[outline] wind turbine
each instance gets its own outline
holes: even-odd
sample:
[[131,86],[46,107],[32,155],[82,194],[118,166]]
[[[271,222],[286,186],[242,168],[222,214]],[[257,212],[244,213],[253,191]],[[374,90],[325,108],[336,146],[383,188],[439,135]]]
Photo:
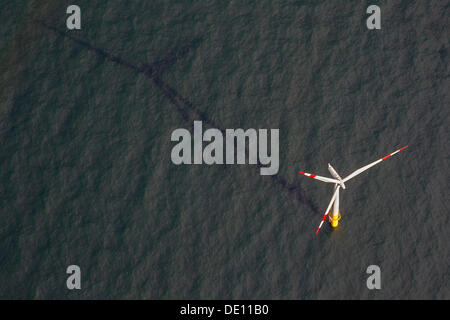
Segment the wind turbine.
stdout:
[[300,171],[299,173],[314,179],[319,180],[323,182],[330,183],[334,183],[334,192],[330,202],[321,221],[316,233],[317,234],[321,228],[327,216],[330,212],[331,207],[333,206],[332,214],[330,215],[329,220],[331,224],[334,228],[338,226],[338,222],[341,217],[339,207],[339,190],[341,187],[346,190],[345,183],[346,182],[351,179],[370,168],[383,161],[395,154],[407,148],[409,146],[405,146],[386,156],[385,156],[378,160],[358,169],[343,179],[339,175],[333,167],[328,163],[328,170],[335,179],[320,176],[313,174],[307,173]]

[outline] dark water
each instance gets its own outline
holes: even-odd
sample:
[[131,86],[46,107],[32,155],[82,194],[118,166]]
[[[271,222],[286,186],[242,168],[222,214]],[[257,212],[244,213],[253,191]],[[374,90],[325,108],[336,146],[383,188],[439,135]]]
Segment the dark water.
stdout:
[[[449,1],[381,1],[382,30],[368,31],[365,24],[367,1],[77,1],[82,11],[82,30],[65,33],[66,8],[73,1],[8,1],[1,4],[0,88],[0,298],[41,299],[119,298],[132,299],[449,299],[449,112]],[[202,120],[206,127],[233,128],[280,128],[280,169],[277,176],[260,176],[257,166],[175,166],[170,159],[172,130],[192,127],[194,120]],[[318,237],[314,233],[333,191],[331,186],[297,175],[299,170],[329,176],[326,165],[330,161],[342,176],[407,144],[409,148],[347,183],[347,189],[341,192],[341,223],[334,232],[327,222]],[[66,268],[73,263],[82,269],[82,290],[69,291],[66,287]],[[366,286],[366,268],[373,263],[381,267],[382,290],[369,291]]]

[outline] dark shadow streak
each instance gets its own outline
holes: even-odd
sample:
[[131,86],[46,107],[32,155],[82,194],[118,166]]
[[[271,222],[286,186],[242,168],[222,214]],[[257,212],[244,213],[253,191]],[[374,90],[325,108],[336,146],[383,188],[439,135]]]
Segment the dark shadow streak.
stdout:
[[[117,56],[95,47],[88,42],[76,38],[69,34],[47,24],[41,20],[35,21],[45,28],[73,41],[74,42],[103,57],[110,61],[132,70],[138,73],[141,73],[153,81],[153,82],[170,101],[181,115],[185,121],[189,121],[189,116],[186,110],[188,109],[194,113],[196,120],[201,120],[210,126],[218,129],[225,133],[225,130],[208,118],[205,113],[198,109],[187,99],[180,94],[173,88],[164,82],[160,77],[163,71],[169,68],[181,58],[185,56],[190,50],[200,45],[201,39],[195,39],[179,49],[175,49],[162,58],[157,60],[150,65],[144,64],[137,66]],[[316,205],[309,199],[305,197],[300,187],[291,184],[282,177],[278,175],[271,175],[272,180],[285,189],[291,194],[300,202],[308,206],[314,213],[321,213]],[[263,167],[260,163],[257,167]]]
[[[171,97],[171,101],[177,99],[185,106],[192,110],[196,115],[195,119],[200,120],[212,127],[219,129],[225,136],[225,129],[222,128],[213,121],[207,118],[205,114],[194,107],[191,102],[186,99],[182,96],[174,89],[167,85],[162,80],[158,79],[157,85],[163,90],[167,90],[167,94]],[[320,213],[318,207],[314,204],[312,200],[304,196],[302,191],[299,187],[289,183],[284,178],[279,175],[273,175],[269,177],[271,177],[274,181],[285,189],[290,193],[296,197],[298,201],[302,203],[307,205],[312,211],[316,213]],[[261,168],[263,166],[259,163],[256,165]],[[246,151],[248,154],[248,147],[246,144]],[[178,104],[174,103],[179,109]]]

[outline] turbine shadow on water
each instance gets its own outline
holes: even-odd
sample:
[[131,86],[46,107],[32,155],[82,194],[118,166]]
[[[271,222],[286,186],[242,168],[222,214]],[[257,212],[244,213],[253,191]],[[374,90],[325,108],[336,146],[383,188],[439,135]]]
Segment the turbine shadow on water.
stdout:
[[[194,120],[201,120],[210,126],[216,128],[225,133],[225,130],[216,124],[213,120],[209,119],[205,113],[194,106],[190,101],[161,79],[161,74],[186,55],[191,50],[199,46],[202,41],[199,37],[179,48],[173,50],[163,57],[150,64],[142,64],[136,65],[125,60],[120,57],[94,46],[88,42],[77,38],[48,24],[41,20],[34,20],[41,26],[60,35],[97,54],[112,62],[141,74],[152,80],[155,85],[172,104],[185,121],[189,121],[191,119],[187,110],[191,111]],[[309,207],[315,213],[321,213],[313,201],[305,196],[301,188],[288,182],[286,179],[277,174],[270,176],[274,182],[290,193],[301,203]],[[258,168],[263,166],[258,163]]]

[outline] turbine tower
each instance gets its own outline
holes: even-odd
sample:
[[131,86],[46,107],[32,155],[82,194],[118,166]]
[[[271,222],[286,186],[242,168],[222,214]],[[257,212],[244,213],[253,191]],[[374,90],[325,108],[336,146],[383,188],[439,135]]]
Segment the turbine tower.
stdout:
[[356,170],[346,177],[342,179],[334,168],[328,163],[328,169],[331,174],[334,178],[330,178],[319,176],[314,174],[306,173],[301,171],[298,173],[320,181],[334,184],[334,192],[330,202],[321,221],[316,233],[317,234],[321,228],[327,216],[331,212],[329,219],[332,227],[336,228],[341,217],[339,209],[339,188],[346,189],[345,182],[351,179],[375,165],[385,160],[395,154],[407,148],[409,146],[405,146],[386,156],[385,156],[380,159],[365,166]]

